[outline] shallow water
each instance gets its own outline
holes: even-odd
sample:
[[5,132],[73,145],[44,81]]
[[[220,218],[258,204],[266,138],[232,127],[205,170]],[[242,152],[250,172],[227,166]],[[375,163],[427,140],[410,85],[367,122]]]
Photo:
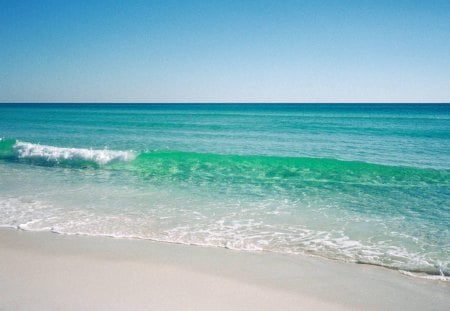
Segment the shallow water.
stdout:
[[181,243],[216,246],[242,250],[261,250],[285,253],[312,254],[330,258],[379,265],[443,279],[450,277],[450,106],[441,105],[87,105],[0,105],[0,204],[0,225],[17,227],[27,230],[49,230],[61,233],[140,238]]

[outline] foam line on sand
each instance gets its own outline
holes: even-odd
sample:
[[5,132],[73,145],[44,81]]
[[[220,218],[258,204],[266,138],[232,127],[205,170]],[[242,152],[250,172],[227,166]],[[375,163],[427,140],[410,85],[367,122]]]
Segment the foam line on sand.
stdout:
[[450,304],[450,285],[446,282],[417,279],[378,267],[342,263],[304,256],[290,256],[262,253],[249,253],[220,249],[161,243],[139,240],[127,240],[97,237],[68,236],[43,232],[27,232],[19,230],[2,228],[0,232],[0,310],[7,310],[236,310],[338,310],[342,309],[425,310],[445,310]]

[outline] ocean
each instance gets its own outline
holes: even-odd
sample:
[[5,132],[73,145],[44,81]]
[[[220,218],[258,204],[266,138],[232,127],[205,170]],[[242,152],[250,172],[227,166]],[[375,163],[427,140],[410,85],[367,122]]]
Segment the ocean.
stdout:
[[50,231],[58,233],[138,239],[226,248],[242,251],[257,251],[297,255],[310,255],[351,262],[384,266],[413,276],[450,280],[450,105],[295,104],[0,104],[0,226],[33,231]]

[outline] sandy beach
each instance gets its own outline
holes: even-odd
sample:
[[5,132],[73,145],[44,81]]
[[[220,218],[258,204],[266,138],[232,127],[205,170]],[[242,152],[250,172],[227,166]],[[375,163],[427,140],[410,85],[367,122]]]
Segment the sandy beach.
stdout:
[[223,249],[159,243],[149,241],[117,239],[103,237],[66,236],[47,232],[28,232],[12,229],[0,229],[0,310],[77,310],[84,309],[107,310],[140,310],[144,309],[163,310],[294,310],[305,309],[338,310],[346,309],[423,310],[445,310],[450,303],[450,283],[412,278],[390,270],[371,266],[342,263],[305,256],[291,256],[263,253],[246,253]]

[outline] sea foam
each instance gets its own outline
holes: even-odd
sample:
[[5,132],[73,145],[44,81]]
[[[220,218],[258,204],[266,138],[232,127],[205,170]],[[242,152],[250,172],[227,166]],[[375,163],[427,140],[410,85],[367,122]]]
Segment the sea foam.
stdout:
[[81,160],[92,161],[98,164],[103,165],[113,161],[128,161],[133,160],[136,156],[134,152],[130,151],[117,151],[105,149],[101,150],[78,148],[66,148],[47,145],[35,144],[27,142],[17,141],[13,148],[17,153],[19,158],[40,158],[49,161],[54,161],[56,162],[64,160]]

